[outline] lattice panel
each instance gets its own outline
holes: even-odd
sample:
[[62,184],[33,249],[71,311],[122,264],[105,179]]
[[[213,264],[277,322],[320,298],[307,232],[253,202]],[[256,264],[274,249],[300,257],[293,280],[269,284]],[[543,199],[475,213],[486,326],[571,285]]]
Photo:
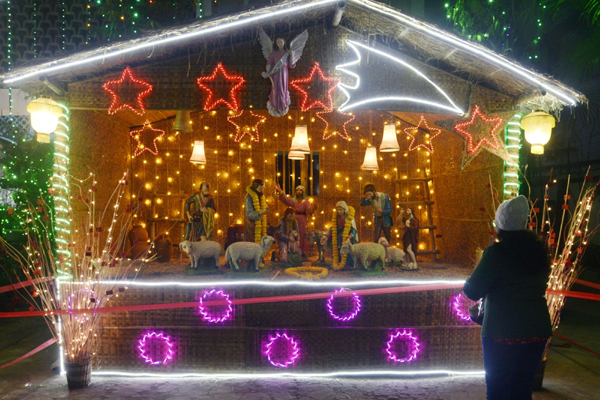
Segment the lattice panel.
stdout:
[[0,136],[5,137],[11,139],[14,134],[20,131],[24,133],[24,135],[29,136],[33,136],[34,132],[31,126],[29,116],[0,116]]

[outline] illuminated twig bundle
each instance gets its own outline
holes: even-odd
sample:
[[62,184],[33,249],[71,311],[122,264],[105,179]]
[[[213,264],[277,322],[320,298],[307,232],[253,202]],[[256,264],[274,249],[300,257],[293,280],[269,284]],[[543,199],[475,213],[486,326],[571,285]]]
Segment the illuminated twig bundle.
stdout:
[[[27,244],[23,251],[19,251],[1,238],[0,243],[12,258],[20,264],[22,271],[28,280],[32,281],[34,290],[28,300],[33,307],[46,312],[45,319],[54,336],[58,338],[68,362],[85,362],[95,355],[98,342],[96,332],[100,319],[100,314],[95,313],[95,309],[106,307],[110,299],[125,291],[124,280],[131,268],[137,273],[140,265],[148,260],[143,257],[133,260],[125,258],[124,247],[127,233],[136,210],[122,205],[127,175],[126,173],[112,193],[107,206],[101,213],[96,214],[96,183],[92,174],[80,184],[90,186],[86,191],[81,188],[77,201],[88,210],[83,221],[74,221],[73,240],[68,246],[72,255],[72,267],[60,264],[49,240],[49,233],[43,225],[35,222],[39,217],[34,205],[29,205],[28,218],[21,224],[27,238]],[[100,221],[107,220],[111,215],[110,225],[106,228],[100,225]],[[58,318],[56,311],[65,310],[70,314]],[[68,272],[68,276],[58,276],[58,268]]]

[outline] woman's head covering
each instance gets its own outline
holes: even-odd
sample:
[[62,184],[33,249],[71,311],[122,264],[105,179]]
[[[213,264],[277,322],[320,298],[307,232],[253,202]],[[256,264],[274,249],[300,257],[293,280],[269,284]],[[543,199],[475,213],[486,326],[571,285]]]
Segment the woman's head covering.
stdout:
[[[348,206],[345,201],[340,201],[336,203],[336,208],[338,207],[342,207],[345,211],[347,217],[349,217],[349,213],[350,211]],[[353,218],[351,223],[352,229],[353,227],[356,231],[357,230],[355,220],[355,218]]]
[[291,214],[295,214],[295,209],[291,207],[288,207],[284,212],[283,218],[287,217],[287,215]]
[[512,231],[525,230],[529,219],[529,204],[527,198],[521,195],[503,203],[497,209],[495,217],[495,224],[498,229],[505,231]]
[[345,201],[339,201],[338,203],[337,201],[335,208],[340,207],[344,209],[347,216],[348,214],[349,216],[349,209]]

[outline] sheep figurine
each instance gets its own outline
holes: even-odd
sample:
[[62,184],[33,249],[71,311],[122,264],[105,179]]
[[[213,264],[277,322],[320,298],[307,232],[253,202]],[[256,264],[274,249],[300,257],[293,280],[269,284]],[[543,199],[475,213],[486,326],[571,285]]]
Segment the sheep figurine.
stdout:
[[354,256],[354,266],[355,270],[359,260],[362,267],[368,271],[367,262],[379,260],[381,263],[381,269],[385,268],[385,261],[386,253],[385,249],[381,244],[368,242],[366,243],[358,243],[353,245],[350,241],[345,241],[342,245],[340,252],[342,255],[346,254],[350,254]]
[[238,264],[238,260],[245,260],[249,261],[253,259],[255,268],[258,273],[259,264],[261,259],[270,249],[275,240],[272,236],[262,236],[260,244],[249,242],[237,242],[230,245],[225,252],[225,257],[231,267],[235,267],[235,271],[240,271],[240,267]]
[[219,258],[223,253],[223,249],[220,243],[213,241],[208,241],[192,242],[185,240],[179,244],[180,249],[187,253],[191,261],[191,268],[195,270],[198,266],[199,260],[202,259],[214,258],[215,264],[215,268],[218,268],[219,264]]
[[398,264],[402,264],[405,259],[405,252],[398,248],[394,247],[390,247],[389,243],[385,237],[381,237],[378,242],[380,244],[385,247],[386,253],[386,260],[385,258],[386,263]]

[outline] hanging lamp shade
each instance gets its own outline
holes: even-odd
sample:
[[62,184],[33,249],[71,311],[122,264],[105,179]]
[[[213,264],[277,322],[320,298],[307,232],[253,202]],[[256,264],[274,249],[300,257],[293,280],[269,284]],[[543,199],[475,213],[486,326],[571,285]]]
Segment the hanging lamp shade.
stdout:
[[308,139],[307,129],[307,125],[296,125],[295,130],[295,135],[292,141],[291,151],[293,152],[295,151],[300,152],[304,154],[310,154],[311,152]]
[[524,130],[525,138],[531,145],[531,153],[540,155],[544,153],[544,146],[550,139],[552,130],[555,126],[555,118],[551,115],[542,111],[536,111],[527,115],[521,119],[521,128]]
[[31,124],[33,128],[38,134],[38,141],[46,142],[50,142],[49,134],[53,133],[56,130],[60,116],[62,116],[62,110],[59,104],[51,99],[43,98],[38,98],[28,103],[27,110],[31,115]]
[[295,160],[304,160],[305,158],[305,154],[298,151],[290,151],[288,154],[288,159]]
[[399,144],[397,138],[396,132],[396,128],[395,124],[392,123],[384,125],[383,136],[381,144],[379,148],[380,152],[394,152],[399,151]]
[[190,124],[191,119],[189,110],[178,110],[175,119],[172,129],[174,131],[178,131],[184,133],[192,133],[192,128]]
[[195,141],[194,144],[193,152],[191,157],[190,162],[196,164],[207,164],[207,162],[204,149],[204,141]]
[[375,146],[369,146],[366,151],[364,161],[361,167],[362,170],[379,170],[377,159],[377,150]]

